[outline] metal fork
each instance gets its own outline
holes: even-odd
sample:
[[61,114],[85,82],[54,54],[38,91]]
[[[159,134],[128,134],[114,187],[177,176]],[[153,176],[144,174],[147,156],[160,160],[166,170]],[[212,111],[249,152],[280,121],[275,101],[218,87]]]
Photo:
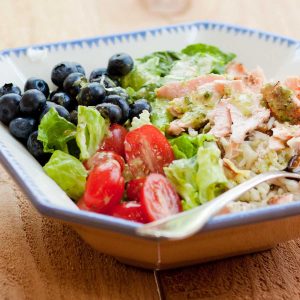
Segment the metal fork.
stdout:
[[137,233],[143,236],[163,238],[174,239],[182,239],[190,236],[201,230],[206,223],[210,219],[225,206],[238,198],[243,194],[252,188],[263,182],[277,178],[283,177],[296,179],[300,180],[300,176],[299,174],[282,171],[271,171],[256,176],[231,189],[207,203],[191,210],[159,220],[150,223],[142,226],[137,229]]

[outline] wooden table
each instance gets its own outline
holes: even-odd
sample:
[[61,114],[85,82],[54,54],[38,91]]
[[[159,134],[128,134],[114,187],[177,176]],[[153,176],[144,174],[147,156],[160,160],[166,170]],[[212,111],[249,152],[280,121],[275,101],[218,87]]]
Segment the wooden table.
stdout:
[[[300,299],[300,239],[279,245],[270,251],[204,264],[183,269],[153,273],[120,264],[113,258],[96,252],[83,242],[72,230],[58,222],[41,217],[30,204],[27,198],[2,167],[0,167],[0,192],[1,196],[0,227],[0,299],[9,299],[157,299],[161,298],[172,299]],[[191,0],[185,10],[175,15],[170,15],[148,12],[144,1],[132,0],[63,0],[42,1],[28,0],[1,0],[0,11],[0,48],[4,48],[76,38],[84,37],[193,20],[214,20],[233,23],[288,35],[300,39],[300,20],[299,16],[300,2],[296,0],[205,0]]]

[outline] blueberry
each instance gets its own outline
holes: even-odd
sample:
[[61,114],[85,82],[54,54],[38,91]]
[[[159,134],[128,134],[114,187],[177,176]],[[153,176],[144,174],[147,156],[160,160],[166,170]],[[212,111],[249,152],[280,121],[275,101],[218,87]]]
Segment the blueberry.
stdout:
[[19,87],[14,85],[13,83],[7,83],[3,85],[0,89],[0,97],[6,94],[10,94],[11,93],[21,95],[21,91]]
[[55,90],[50,92],[49,99],[51,101],[53,100],[51,100],[53,96],[57,93],[63,92],[63,90],[59,88],[58,88]]
[[121,96],[115,95],[111,95],[106,97],[104,102],[107,103],[111,103],[116,105],[120,107],[122,111],[122,118],[120,122],[118,123],[122,124],[126,122],[129,117],[129,112],[130,110],[129,105],[126,99],[122,98]]
[[121,108],[117,105],[110,103],[103,103],[98,105],[97,104],[96,108],[104,118],[109,118],[110,122],[113,123],[117,123],[121,122],[123,115],[122,117],[122,112]]
[[19,105],[21,98],[21,96],[17,94],[10,93],[4,95],[0,97],[0,121],[7,125],[8,125],[10,121],[14,119],[17,115],[19,111]]
[[70,122],[71,122],[76,125],[77,125],[78,121],[78,114],[77,110],[73,110],[70,114]]
[[42,164],[46,163],[50,157],[50,154],[43,151],[43,146],[42,142],[37,139],[38,137],[38,131],[33,131],[35,132],[31,133],[27,141],[27,148],[30,153]]
[[63,84],[64,91],[74,98],[76,98],[76,97],[80,91],[81,87],[80,83],[82,79],[86,78],[85,77],[84,75],[78,72],[74,73],[72,73],[67,76],[64,81]]
[[51,99],[51,102],[53,102],[57,104],[62,106],[68,110],[71,108],[72,100],[69,95],[63,92],[58,92],[53,95]]
[[147,100],[145,99],[138,99],[140,100],[136,100],[130,107],[130,119],[132,119],[134,117],[138,117],[143,110],[147,110],[147,111],[151,112],[151,106]]
[[24,118],[20,117],[20,118],[13,119],[9,124],[9,130],[12,135],[18,139],[24,142],[26,142],[30,134],[35,130],[36,126],[36,120],[33,118],[29,118],[31,117]]
[[44,94],[40,91],[35,89],[30,89],[32,90],[27,90],[23,95],[20,101],[20,112],[25,115],[33,117],[38,117],[43,110],[45,106],[46,102],[46,98]]
[[96,82],[92,82],[92,83],[87,84],[87,86],[83,87],[80,91],[76,99],[79,105],[91,106],[96,105],[102,103],[104,99],[106,94],[105,90],[103,86]]
[[93,70],[90,75],[89,80],[90,82],[97,81],[99,81],[97,80],[103,76],[101,75],[107,75],[107,69],[105,68],[97,68]]
[[63,83],[65,79],[69,74],[73,73],[78,72],[84,75],[85,75],[85,72],[82,66],[77,63],[73,62],[64,62],[57,64],[52,70],[51,75],[51,79],[53,83],[59,87],[63,87]]
[[40,91],[44,94],[47,99],[49,95],[49,87],[47,83],[43,80],[35,77],[30,77],[26,82],[24,87],[24,91],[26,91],[32,89],[36,89]]
[[124,53],[120,53],[113,55],[109,60],[107,70],[108,74],[114,77],[121,77],[126,75],[133,69],[134,63],[133,59],[128,54]]
[[49,111],[51,107],[54,107],[56,111],[57,111],[60,116],[68,120],[69,122],[70,118],[70,114],[66,108],[60,105],[58,105],[55,103],[48,101],[47,101],[43,111],[42,112],[39,118],[39,121],[41,121],[44,115]]

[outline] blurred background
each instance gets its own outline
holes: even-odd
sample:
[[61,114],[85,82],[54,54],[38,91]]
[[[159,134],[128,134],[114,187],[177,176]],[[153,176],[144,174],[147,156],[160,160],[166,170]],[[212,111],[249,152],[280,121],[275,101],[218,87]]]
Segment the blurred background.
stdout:
[[[231,23],[270,31],[300,39],[300,31],[296,31],[299,15],[299,0],[266,0],[260,1],[244,0],[123,0],[41,0],[0,0],[0,49],[40,43],[57,41],[69,39],[80,38],[150,27],[197,20],[212,20]],[[285,14],[285,10],[289,12],[288,19]]]

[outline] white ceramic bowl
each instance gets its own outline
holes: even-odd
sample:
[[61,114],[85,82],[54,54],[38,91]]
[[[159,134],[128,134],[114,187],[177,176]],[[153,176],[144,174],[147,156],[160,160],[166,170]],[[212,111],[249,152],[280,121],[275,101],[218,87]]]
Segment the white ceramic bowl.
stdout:
[[[146,239],[138,236],[135,231],[139,224],[108,216],[81,211],[53,181],[44,173],[42,168],[31,156],[24,147],[9,134],[5,126],[0,125],[0,157],[2,162],[23,188],[36,208],[43,214],[67,222],[90,244],[101,251],[113,255],[122,261],[148,268],[167,268],[190,264],[269,248],[279,242],[298,237],[300,233],[300,202],[257,209],[213,218],[199,234],[185,240],[177,241]],[[222,50],[236,53],[239,61],[243,62],[250,68],[260,65],[265,71],[268,78],[280,79],[290,75],[299,75],[300,65],[299,42],[282,36],[230,25],[208,22],[196,22],[198,23],[185,24],[80,40],[0,51],[0,85],[11,82],[23,87],[26,78],[33,76],[40,77],[50,82],[51,68],[57,63],[66,60],[82,63],[88,73],[94,68],[105,66],[109,57],[116,52],[126,52],[137,58],[154,51],[163,50],[179,50],[189,44],[200,42],[219,46]]]

